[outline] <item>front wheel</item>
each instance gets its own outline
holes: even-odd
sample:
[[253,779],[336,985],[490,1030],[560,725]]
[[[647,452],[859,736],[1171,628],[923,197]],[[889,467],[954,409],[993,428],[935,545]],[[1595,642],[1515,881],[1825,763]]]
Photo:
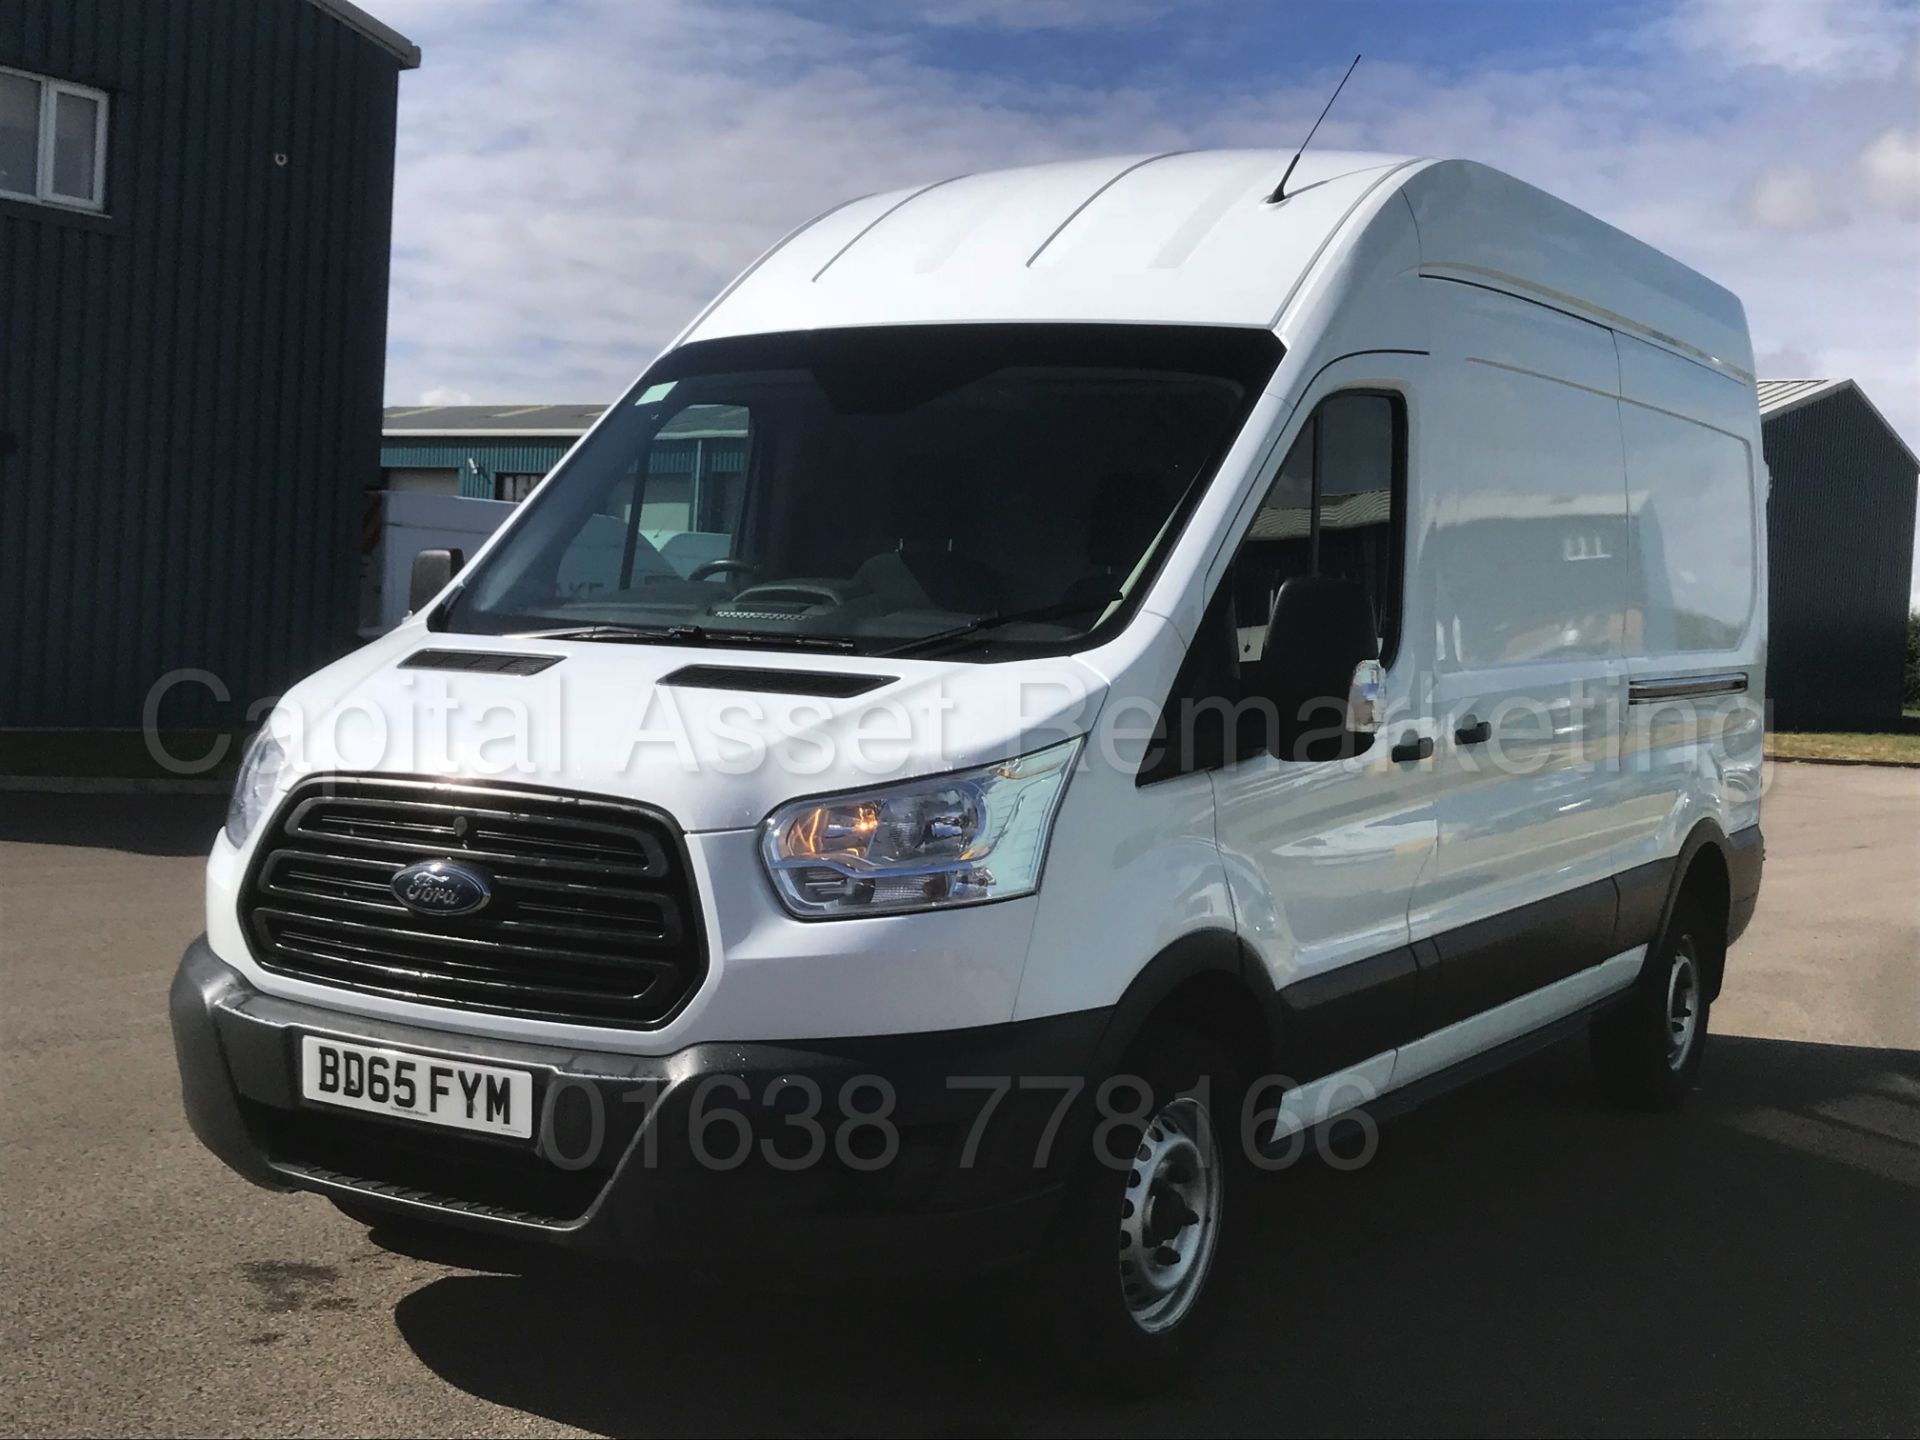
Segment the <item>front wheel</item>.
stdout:
[[1095,1153],[1082,1159],[1041,1266],[1038,1319],[1048,1348],[1078,1378],[1106,1392],[1143,1393],[1169,1384],[1201,1353],[1222,1315],[1225,1299],[1227,1222],[1239,1151],[1233,1137],[1241,1092],[1225,1053],[1208,1038],[1186,1027],[1167,1024],[1144,1036],[1120,1072],[1132,1078],[1114,1088],[1129,1099],[1138,1081],[1140,1122],[1122,1121],[1095,1138]]
[[1662,1110],[1676,1108],[1697,1082],[1705,1050],[1710,1009],[1707,963],[1722,941],[1705,906],[1684,896],[1669,920],[1667,931],[1621,1007],[1593,1022],[1590,1035],[1593,1064],[1601,1088],[1614,1099],[1639,1109]]

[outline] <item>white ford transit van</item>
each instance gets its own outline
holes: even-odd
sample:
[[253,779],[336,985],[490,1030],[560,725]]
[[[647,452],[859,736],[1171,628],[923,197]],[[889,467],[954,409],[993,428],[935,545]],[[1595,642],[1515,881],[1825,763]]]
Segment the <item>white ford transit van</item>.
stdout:
[[251,746],[209,866],[207,932],[186,954],[170,1000],[188,1116],[210,1149],[259,1185],[322,1193],[362,1220],[454,1225],[635,1259],[1027,1259],[1050,1272],[1031,1292],[1089,1357],[1134,1377],[1162,1373],[1203,1335],[1259,1193],[1244,1182],[1342,1114],[1407,1102],[1582,1026],[1602,1085],[1639,1106],[1673,1105],[1695,1081],[1728,951],[1760,887],[1765,488],[1749,339],[1738,300],[1680,264],[1540,191],[1472,162],[1310,153],[1276,202],[1286,154],[1232,151],[1084,161],[970,176],[848,202],[793,232],[703,311],[473,559],[427,553],[416,612],[393,632],[295,686]]

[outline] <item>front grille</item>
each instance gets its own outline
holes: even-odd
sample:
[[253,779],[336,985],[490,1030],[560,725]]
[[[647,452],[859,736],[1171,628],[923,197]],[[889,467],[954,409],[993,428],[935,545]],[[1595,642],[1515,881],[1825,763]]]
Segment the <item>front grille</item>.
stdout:
[[[409,1000],[573,1022],[646,1028],[667,1019],[698,985],[705,971],[704,941],[690,871],[678,831],[666,817],[644,806],[525,788],[430,781],[321,777],[297,785],[264,835],[243,892],[240,912],[258,962],[272,973]],[[464,916],[420,915],[400,902],[390,887],[402,868],[436,859],[485,872],[493,897],[481,910]]]

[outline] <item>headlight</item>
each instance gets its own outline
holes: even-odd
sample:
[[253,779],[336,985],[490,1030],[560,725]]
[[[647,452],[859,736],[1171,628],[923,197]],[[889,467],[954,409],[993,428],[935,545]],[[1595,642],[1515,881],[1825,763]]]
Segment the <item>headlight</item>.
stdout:
[[226,835],[236,847],[242,845],[263,816],[287,757],[283,747],[263,728],[249,743],[240,766],[226,819]]
[[1028,755],[981,768],[848,795],[797,802],[775,811],[765,825],[761,852],[785,908],[800,918],[837,918],[951,907],[1025,895],[1037,890],[1052,824],[1081,741],[1075,739]]

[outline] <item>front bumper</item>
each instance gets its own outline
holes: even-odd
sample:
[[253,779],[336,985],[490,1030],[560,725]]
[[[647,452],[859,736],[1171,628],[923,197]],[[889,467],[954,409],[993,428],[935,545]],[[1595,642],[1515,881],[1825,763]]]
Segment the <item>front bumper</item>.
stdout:
[[[822,1255],[887,1268],[929,1260],[974,1264],[1021,1253],[1039,1240],[1090,1125],[1090,1083],[1068,1103],[1062,1077],[1087,1077],[1111,1014],[1102,1010],[944,1033],[749,1044],[704,1043],[659,1058],[594,1052],[438,1032],[288,1001],[260,993],[198,940],[185,953],[171,990],[171,1015],[186,1111],[196,1136],[233,1169],[262,1187],[320,1192],[365,1207],[638,1260],[757,1261]],[[509,1141],[308,1103],[299,1097],[298,1050],[303,1033],[530,1070],[534,1074],[535,1142]]]

